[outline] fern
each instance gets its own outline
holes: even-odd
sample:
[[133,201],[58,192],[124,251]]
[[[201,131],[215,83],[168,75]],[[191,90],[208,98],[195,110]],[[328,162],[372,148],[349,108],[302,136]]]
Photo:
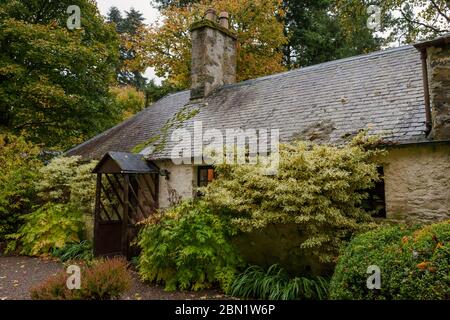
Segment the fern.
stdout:
[[204,203],[190,201],[183,203],[177,207],[170,210],[157,222],[150,222],[140,231],[138,243],[141,249],[138,264],[139,272],[143,280],[163,283],[168,291],[179,289],[188,290],[201,290],[217,284],[226,292],[227,292],[237,273],[237,269],[241,264],[241,259],[228,239],[234,232],[225,216],[215,215]]
[[24,216],[25,223],[17,233],[9,236],[10,242],[9,247],[12,251],[18,245],[22,248],[19,253],[32,256],[45,255],[50,253],[58,248],[60,249],[71,243],[78,243],[84,234],[84,224],[83,215],[76,207],[63,204],[59,204],[47,203],[32,213]]

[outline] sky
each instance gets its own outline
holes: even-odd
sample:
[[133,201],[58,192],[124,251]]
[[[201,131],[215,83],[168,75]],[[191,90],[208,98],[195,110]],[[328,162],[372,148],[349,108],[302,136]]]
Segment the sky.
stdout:
[[114,6],[118,8],[122,11],[122,14],[125,10],[129,10],[132,7],[142,13],[146,20],[145,23],[149,24],[150,23],[155,22],[158,17],[158,10],[152,6],[153,1],[149,0],[96,0],[99,9],[102,15],[106,15],[110,7]]
[[[99,9],[101,14],[105,16],[109,10],[110,7],[115,6],[123,13],[133,7],[135,9],[141,12],[146,20],[145,19],[145,23],[148,24],[155,22],[159,16],[158,9],[154,8],[151,0],[96,0]],[[156,83],[160,84],[161,79],[156,76],[154,72],[153,68],[148,68],[145,73],[145,77],[149,79],[154,79]]]

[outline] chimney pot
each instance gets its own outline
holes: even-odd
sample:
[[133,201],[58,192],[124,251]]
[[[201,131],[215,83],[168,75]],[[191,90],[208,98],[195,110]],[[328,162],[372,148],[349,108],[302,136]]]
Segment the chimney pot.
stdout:
[[223,28],[228,29],[229,27],[229,13],[224,11],[220,13],[219,18],[219,23]]
[[217,21],[217,17],[216,12],[214,9],[211,8],[206,10],[204,18],[211,21],[215,22]]

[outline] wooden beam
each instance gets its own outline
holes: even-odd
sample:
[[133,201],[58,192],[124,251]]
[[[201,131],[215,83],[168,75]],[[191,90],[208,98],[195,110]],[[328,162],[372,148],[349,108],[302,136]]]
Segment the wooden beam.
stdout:
[[156,174],[152,178],[153,183],[154,181],[155,191],[153,194],[152,189],[147,179],[144,174],[143,178],[147,187],[150,191],[152,197],[153,202],[149,200],[149,204],[152,208],[153,212],[150,213],[153,213],[159,206],[158,196],[159,190],[159,176],[160,175]]
[[155,204],[156,208],[159,208],[159,187],[160,182],[159,175],[157,172],[157,174],[153,174],[153,178],[155,186]]
[[110,221],[112,221],[111,217],[103,204],[101,200],[100,201],[100,206],[105,214],[106,214],[107,219]]
[[[107,180],[116,196],[118,199],[121,205],[123,206],[123,201],[120,195],[116,189],[116,188],[113,183],[110,179],[108,175],[106,173],[105,177],[106,175]],[[115,178],[117,182],[119,185],[120,188],[121,186],[120,182],[117,181],[117,178]],[[114,175],[113,175],[114,177],[116,176]]]
[[97,240],[99,228],[100,203],[101,191],[101,173],[97,174],[96,187],[95,205],[94,216],[94,255],[97,256],[98,254],[97,249],[95,244],[97,243],[98,239]]
[[[143,175],[142,176],[147,188],[148,188],[151,194],[151,195],[156,202],[156,189],[154,193],[153,190],[146,177],[147,175],[145,174]],[[155,190],[156,188],[156,181],[155,183]]]
[[117,174],[116,174],[111,175],[115,178],[114,179],[118,185],[121,190],[123,191],[123,189],[124,189],[122,184],[117,177]]
[[[151,198],[151,195],[150,197],[145,193],[147,192],[142,192],[143,196],[143,199],[144,201],[151,209],[152,210],[156,209],[155,201]],[[146,218],[148,217],[147,215]]]
[[[141,211],[141,217],[144,218],[145,218],[144,211],[145,213],[145,211],[141,205],[139,201],[139,197],[138,196],[134,190],[133,186],[130,183],[130,188],[131,194],[135,197],[137,205],[138,205],[138,207]],[[138,210],[136,210],[136,215],[138,214]]]
[[129,175],[125,173],[124,178],[125,182],[123,186],[123,202],[124,204],[123,209],[122,230],[122,254],[124,254],[127,258],[128,254],[128,222],[129,200]]
[[148,215],[143,212],[143,216],[144,218],[148,218],[150,214],[154,212],[157,209],[155,201],[152,199],[151,194],[149,197],[145,191],[145,189],[141,189],[143,190],[142,193],[144,202],[150,207],[150,211]]
[[110,197],[106,189],[103,185],[102,183],[102,189],[109,203],[110,203],[112,208],[113,208],[114,212],[118,218],[120,221],[121,219],[120,215],[119,213],[113,202]]

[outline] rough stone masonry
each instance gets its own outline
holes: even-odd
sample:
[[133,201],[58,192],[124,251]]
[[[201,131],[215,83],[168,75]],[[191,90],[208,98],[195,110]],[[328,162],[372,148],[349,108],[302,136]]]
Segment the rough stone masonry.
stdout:
[[193,24],[190,29],[192,34],[192,59],[191,82],[191,99],[204,98],[211,94],[215,89],[227,84],[236,83],[236,35],[228,29],[228,13],[222,12],[219,17],[219,22],[217,22],[217,17],[214,10],[210,9],[206,12],[205,19]]
[[430,137],[437,140],[446,140],[450,139],[450,43],[439,47],[431,47],[427,48],[427,57],[430,98],[432,117],[432,129]]

